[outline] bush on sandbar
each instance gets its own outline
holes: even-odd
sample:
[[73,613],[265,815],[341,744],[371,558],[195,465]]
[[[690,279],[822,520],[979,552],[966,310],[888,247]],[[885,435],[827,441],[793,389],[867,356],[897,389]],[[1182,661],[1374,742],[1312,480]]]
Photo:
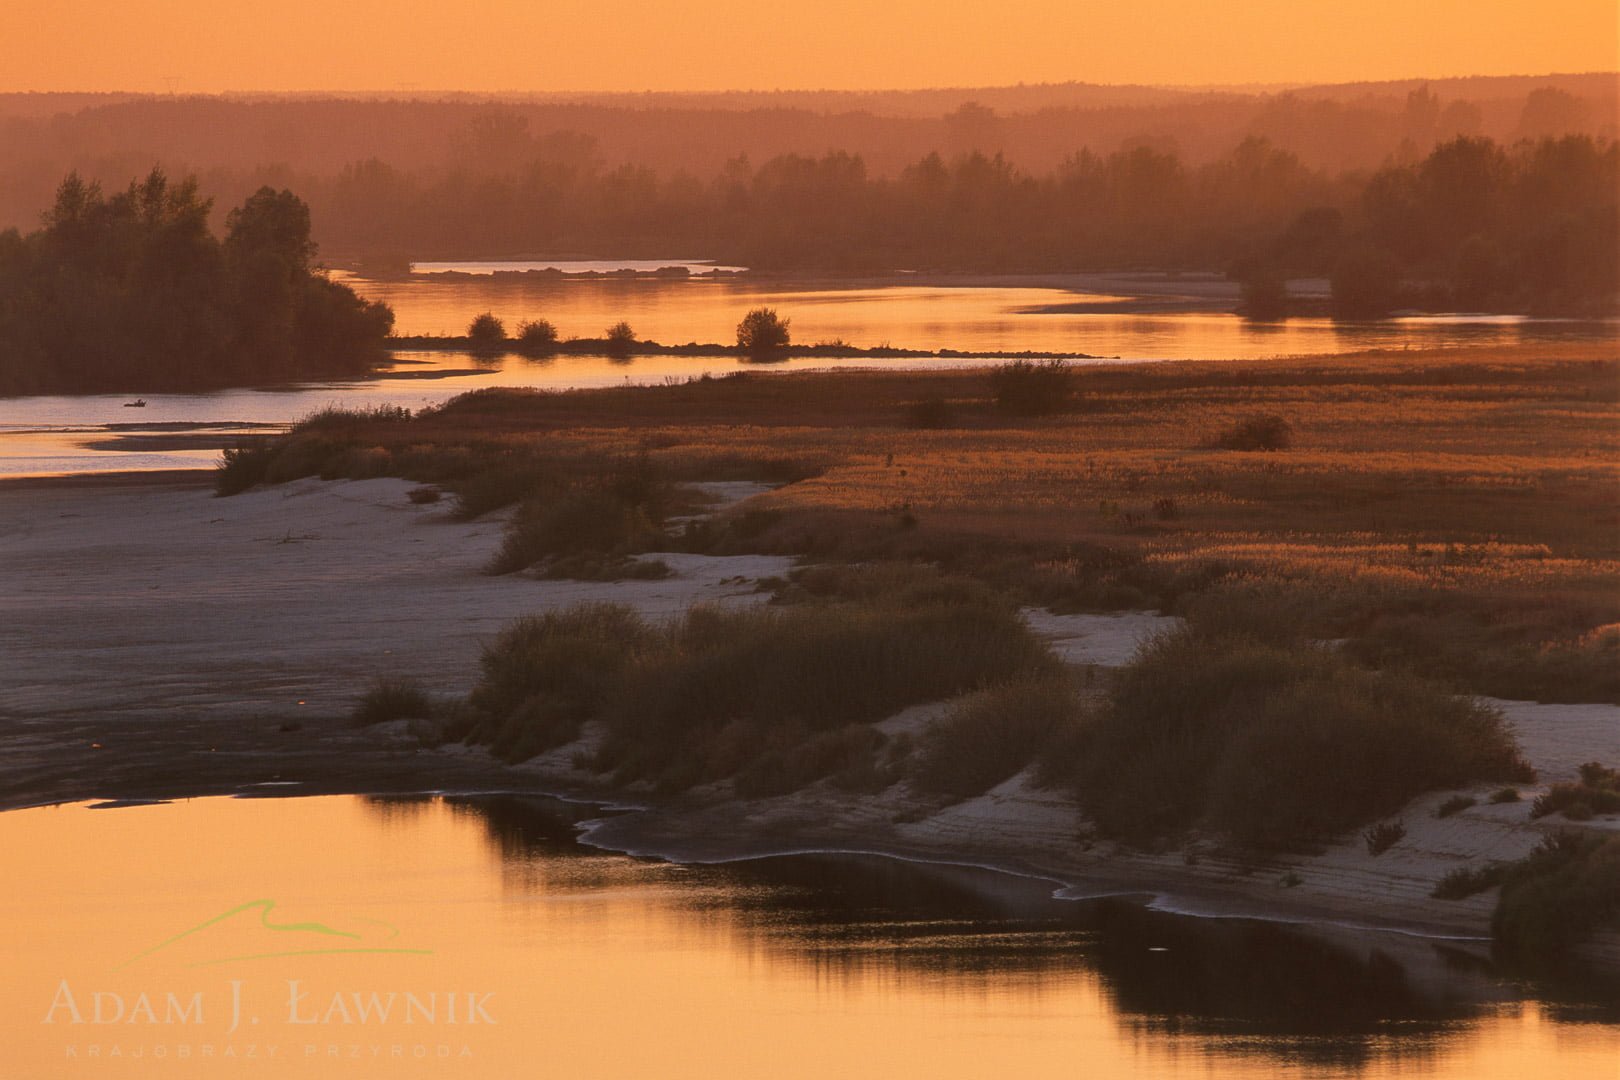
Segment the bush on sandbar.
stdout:
[[1495,779],[1519,779],[1529,774],[1499,712],[1415,677],[1363,670],[1337,654],[1316,646],[1207,635],[1186,629],[1154,639],[1119,674],[1106,705],[1087,725],[1072,752],[1079,760],[1050,763],[1046,773],[1071,775],[1083,807],[1103,832],[1134,842],[1155,842],[1194,827],[1207,827],[1246,845],[1272,848],[1319,841],[1389,814],[1420,793]]
[[1291,424],[1280,415],[1268,414],[1248,418],[1219,434],[1214,441],[1214,446],[1219,449],[1243,451],[1276,451],[1288,449],[1293,444],[1293,429]]
[[1056,670],[1058,663],[1009,605],[941,596],[930,602],[819,604],[737,610],[696,607],[668,625],[652,625],[623,607],[578,608],[518,622],[485,651],[480,682],[470,699],[477,720],[466,733],[512,760],[571,741],[588,718],[603,721],[604,738],[590,762],[622,783],[646,781],[667,792],[734,777],[742,794],[773,794],[842,771],[860,772],[867,766],[858,750],[875,751],[885,740],[850,728],[882,720],[907,705],[950,698],[1037,672]]
[[1531,855],[1509,867],[1502,876],[1500,897],[1491,923],[1498,948],[1515,961],[1538,967],[1554,965],[1585,938],[1597,930],[1620,928],[1620,838],[1567,831],[1549,836]]
[[980,795],[1023,770],[1052,739],[1076,721],[1080,705],[1068,673],[1042,673],[983,690],[965,699],[921,736],[912,781],[919,790],[960,799]]
[[366,726],[399,719],[423,719],[431,717],[434,711],[432,700],[415,680],[399,677],[376,678],[352,711],[351,717],[356,726]]

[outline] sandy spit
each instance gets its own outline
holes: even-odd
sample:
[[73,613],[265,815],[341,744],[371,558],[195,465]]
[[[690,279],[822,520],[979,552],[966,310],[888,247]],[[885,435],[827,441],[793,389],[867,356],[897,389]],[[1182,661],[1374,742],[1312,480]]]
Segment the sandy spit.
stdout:
[[[514,617],[584,601],[624,602],[651,616],[673,615],[695,602],[758,603],[757,579],[786,573],[789,559],[663,555],[677,574],[663,581],[608,583],[550,582],[480,573],[500,538],[501,521],[452,522],[443,504],[413,505],[403,481],[300,482],[217,500],[197,478],[169,476],[152,483],[0,484],[0,808],[76,799],[259,791],[512,790],[637,800],[572,769],[570,747],[508,770],[477,749],[420,750],[401,732],[392,740],[350,728],[343,718],[370,677],[409,673],[440,693],[463,694],[474,680],[480,646]],[[1398,814],[1408,835],[1378,858],[1355,836],[1314,855],[1255,859],[1203,842],[1155,854],[1126,851],[1088,836],[1072,801],[1020,774],[980,798],[949,804],[919,796],[902,782],[875,796],[855,796],[821,785],[777,799],[738,802],[720,788],[590,824],[584,838],[600,847],[694,863],[801,851],[856,851],[995,868],[1054,881],[1065,895],[1139,894],[1172,911],[1340,924],[1477,940],[1487,935],[1492,893],[1450,903],[1429,899],[1430,889],[1449,869],[1522,856],[1562,820],[1530,821],[1528,799],[1587,760],[1620,761],[1620,706],[1499,702],[1543,780],[1522,790],[1523,801],[1491,805],[1481,788],[1478,805],[1441,820],[1433,811],[1451,792],[1420,797]],[[1124,663],[1140,641],[1175,621],[1149,613],[1059,616],[1031,610],[1029,621],[1071,663],[1104,667]],[[920,730],[947,706],[913,708],[885,723],[889,730]],[[713,493],[725,502],[746,498],[760,489],[729,484]],[[1620,816],[1590,826],[1620,829]]]

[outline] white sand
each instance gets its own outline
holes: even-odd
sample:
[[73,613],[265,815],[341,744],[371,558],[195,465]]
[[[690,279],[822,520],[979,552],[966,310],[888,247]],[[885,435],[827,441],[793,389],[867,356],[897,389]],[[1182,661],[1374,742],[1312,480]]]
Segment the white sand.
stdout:
[[149,716],[183,710],[343,713],[375,674],[408,674],[446,692],[465,691],[475,678],[478,648],[515,617],[589,600],[626,603],[650,615],[673,615],[696,601],[755,602],[754,579],[786,572],[790,559],[661,555],[677,574],[662,581],[589,583],[488,576],[481,572],[500,540],[501,520],[450,521],[447,502],[422,506],[408,502],[404,480],[337,482],[306,480],[222,499],[196,487],[0,488],[0,716],[101,715]]

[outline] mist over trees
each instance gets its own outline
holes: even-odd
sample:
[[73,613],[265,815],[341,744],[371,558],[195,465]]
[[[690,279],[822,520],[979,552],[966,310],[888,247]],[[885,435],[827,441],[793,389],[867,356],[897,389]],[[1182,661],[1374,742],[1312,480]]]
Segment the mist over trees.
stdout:
[[158,168],[113,196],[73,174],[63,181],[41,228],[26,235],[13,228],[0,233],[0,393],[136,389],[185,389],[364,373],[384,358],[393,312],[314,272],[309,208],[291,192],[264,187],[227,215],[223,241],[210,230],[211,201],[200,196],[194,178],[175,183]]
[[1262,138],[1310,167],[1334,174],[1420,158],[1440,143],[1462,135],[1484,135],[1502,143],[1560,134],[1620,135],[1620,78],[1595,74],[1513,78],[1481,78],[1258,90],[1061,85],[915,91],[531,96],[437,95],[433,100],[305,95],[217,96],[0,94],[0,226],[31,227],[53,199],[56,185],[70,170],[113,187],[159,162],[173,175],[198,175],[202,193],[230,207],[264,185],[296,190],[312,204],[319,238],[329,255],[356,255],[326,229],[332,219],[323,186],[357,163],[375,160],[429,188],[459,174],[473,190],[485,176],[515,176],[532,164],[610,174],[626,165],[706,182],[742,156],[757,165],[785,155],[819,157],[832,148],[860,157],[871,179],[890,179],[934,152],[948,162],[976,150],[1035,175],[1047,175],[1084,148],[1100,156],[1140,146],[1175,155],[1189,169],[1210,163],[1250,136]]
[[[522,255],[709,258],[771,272],[1044,272],[1136,268],[1224,271],[1244,282],[1247,309],[1271,318],[1290,310],[1280,282],[1302,276],[1332,279],[1337,314],[1363,318],[1403,307],[1593,314],[1615,310],[1619,173],[1612,75],[1522,79],[1406,84],[1254,94],[1119,88],[1011,88],[964,102],[948,90],[891,95],[724,95],[518,102],[177,98],[92,99],[53,115],[37,102],[0,95],[0,222],[46,223],[38,233],[0,233],[0,378],[118,386],[127,372],[193,385],[360,370],[376,358],[388,318],[310,270],[314,247],[378,273],[405,273],[411,260]],[[95,179],[134,175],[157,160],[198,179],[173,185],[160,172],[108,198]]]
[[1620,147],[1580,135],[1503,145],[1467,135],[1441,144],[1427,155],[1368,172],[1330,173],[1261,138],[1249,137],[1217,159],[1196,167],[1151,146],[1072,155],[1047,174],[1029,174],[1000,155],[931,153],[890,177],[873,176],[857,154],[786,155],[755,165],[740,157],[707,180],[630,165],[603,172],[557,161],[531,161],[506,174],[455,174],[431,183],[374,160],[352,166],[319,194],[328,207],[324,232],[345,249],[427,253],[593,252],[652,257],[694,253],[765,271],[863,273],[892,271],[1053,272],[1126,267],[1216,270],[1255,284],[1265,279],[1333,278],[1342,316],[1378,316],[1397,306],[1594,314],[1612,308],[1618,289]]

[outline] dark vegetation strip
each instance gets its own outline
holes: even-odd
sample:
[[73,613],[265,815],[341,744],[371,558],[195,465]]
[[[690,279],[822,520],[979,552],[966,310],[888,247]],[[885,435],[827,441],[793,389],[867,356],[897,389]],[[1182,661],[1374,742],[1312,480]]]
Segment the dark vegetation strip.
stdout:
[[780,794],[837,772],[869,769],[886,739],[871,726],[902,708],[1061,669],[1010,606],[972,583],[939,580],[866,601],[739,610],[696,608],[669,625],[650,624],[622,607],[588,606],[518,621],[484,652],[481,680],[446,735],[488,743],[501,756],[516,761],[573,741],[586,721],[601,720],[605,736],[586,764],[622,785],[642,780],[670,792],[730,779],[743,795]]
[[[717,343],[666,344],[640,338],[621,346],[607,337],[559,339],[544,346],[524,346],[520,338],[507,338],[495,343],[482,342],[470,336],[416,335],[396,335],[387,339],[388,346],[398,350],[467,352],[500,355],[509,353],[523,355],[613,355],[617,350],[626,356],[653,355],[752,357],[747,348]],[[988,350],[922,349],[887,346],[863,347],[845,344],[787,344],[763,358],[754,358],[754,362],[767,363],[798,357],[857,358],[1037,359],[1061,359],[1084,360],[1107,358],[1079,352],[1027,350]]]

